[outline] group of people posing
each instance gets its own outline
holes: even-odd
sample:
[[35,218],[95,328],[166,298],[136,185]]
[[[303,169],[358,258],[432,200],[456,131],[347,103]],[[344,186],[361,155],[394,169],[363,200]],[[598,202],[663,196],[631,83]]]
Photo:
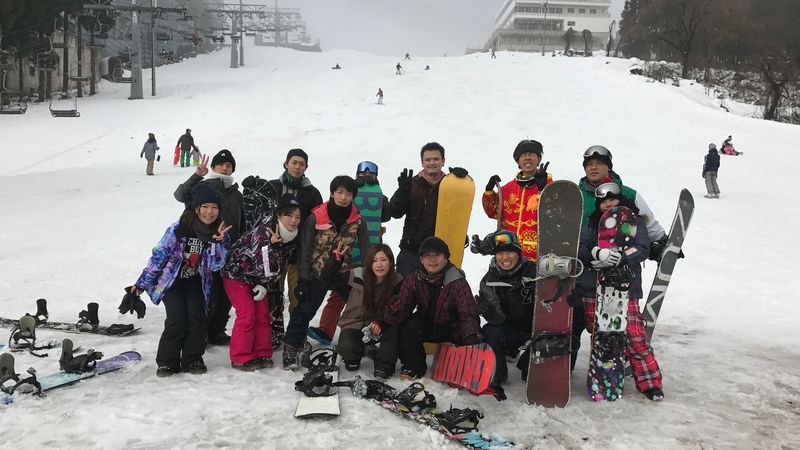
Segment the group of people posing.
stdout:
[[[243,180],[244,196],[232,177],[237,165],[229,149],[218,152],[209,163],[205,155],[193,175],[176,189],[175,198],[186,206],[178,221],[168,227],[139,278],[128,290],[138,295],[146,291],[155,304],[164,303],[167,317],[156,355],[158,377],[182,372],[206,373],[203,357],[206,344],[230,346],[231,367],[248,372],[273,366],[273,351],[283,346],[283,369],[298,369],[309,335],[323,342],[332,340],[339,326],[337,349],[347,370],[358,370],[367,355],[374,360],[374,376],[387,379],[395,375],[399,359],[401,380],[423,378],[427,370],[424,342],[450,342],[460,346],[487,342],[497,355],[495,382],[498,386],[509,378],[506,356],[518,356],[522,379],[527,379],[528,352],[521,350],[531,338],[535,285],[527,281],[536,277],[538,202],[541,191],[552,181],[540,142],[524,139],[513,151],[517,174],[502,186],[498,174],[491,177],[481,198],[486,215],[499,220],[502,229],[486,238],[492,258],[475,296],[464,272],[451,262],[449,244],[435,236],[439,187],[444,176],[445,148],[433,141],[420,149],[421,170],[404,169],[398,177],[398,188],[389,198],[384,195],[380,221],[405,218],[397,255],[381,238],[371,244],[366,221],[353,202],[360,190],[378,186],[378,166],[366,160],[357,166],[355,176],[339,175],[329,183],[329,196],[325,201],[306,175],[310,159],[302,149],[292,149],[287,154],[280,177],[269,181],[250,176]],[[642,197],[613,171],[611,151],[596,144],[583,153],[585,176],[579,182],[584,198],[584,217],[579,254],[586,268],[568,302],[574,309],[572,351],[573,370],[583,330],[593,331],[596,270],[625,264],[637,275],[645,258],[660,260],[667,236]],[[633,368],[636,388],[654,401],[663,398],[661,373],[646,338],[638,301],[642,297],[641,278],[633,276],[627,313],[627,352]],[[597,228],[601,213],[620,204],[636,212],[640,229],[629,252],[597,251]],[[284,285],[288,284],[289,322],[283,330]],[[224,333],[231,305],[237,310],[230,338]],[[318,328],[308,325],[328,297]],[[451,168],[451,176],[466,177],[466,169]],[[498,208],[498,189],[501,193],[502,208]]]

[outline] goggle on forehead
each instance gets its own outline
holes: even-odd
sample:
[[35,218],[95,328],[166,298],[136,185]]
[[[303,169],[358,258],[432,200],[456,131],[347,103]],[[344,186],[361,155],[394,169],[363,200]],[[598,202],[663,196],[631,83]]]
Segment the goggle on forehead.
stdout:
[[621,190],[619,185],[615,183],[611,182],[607,182],[602,184],[595,189],[595,197],[601,199],[607,198],[610,195],[621,195]]
[[367,172],[367,171],[371,173],[372,174],[377,174],[378,170],[378,169],[377,165],[373,162],[369,161],[364,161],[360,163],[359,163],[357,167],[357,171],[358,173]]

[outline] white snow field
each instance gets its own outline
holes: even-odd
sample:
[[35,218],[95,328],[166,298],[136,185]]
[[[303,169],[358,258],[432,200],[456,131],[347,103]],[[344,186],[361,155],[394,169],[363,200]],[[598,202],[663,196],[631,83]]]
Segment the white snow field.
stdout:
[[[691,88],[650,83],[625,71],[631,63],[622,59],[556,57],[500,52],[494,61],[487,54],[402,61],[406,73],[394,76],[395,59],[350,51],[315,53],[247,46],[245,67],[230,70],[227,49],[158,70],[158,97],[149,97],[149,72],[145,71],[145,100],[127,101],[128,86],[101,82],[98,96],[81,99],[79,119],[53,119],[45,106],[31,106],[26,116],[0,116],[0,191],[3,195],[0,265],[0,317],[17,317],[35,310],[35,299],[48,298],[51,321],[73,321],[89,301],[99,301],[102,323],[136,323],[143,331],[128,338],[68,335],[80,345],[112,354],[132,349],[143,353],[143,362],[121,371],[54,391],[45,399],[24,397],[0,409],[4,448],[347,448],[404,449],[458,447],[438,433],[341,392],[341,416],[335,420],[299,420],[292,417],[298,397],[292,386],[301,375],[280,369],[281,352],[276,352],[276,368],[247,374],[232,370],[225,347],[210,347],[205,358],[210,373],[157,379],[154,359],[165,313],[150,303],[144,320],[117,314],[124,287],[137,279],[153,246],[182,210],[171,194],[193,171],[171,166],[172,148],[187,126],[202,150],[211,155],[227,147],[237,160],[236,181],[250,174],[276,178],[288,148],[301,147],[311,155],[308,175],[324,195],[333,176],[354,173],[356,163],[367,158],[379,164],[383,188],[390,197],[402,168],[419,169],[419,147],[434,140],[446,147],[446,165],[468,168],[480,192],[493,173],[508,181],[517,169],[511,154],[519,139],[542,141],[554,179],[579,180],[583,150],[600,143],[613,151],[615,170],[645,197],[665,228],[669,228],[680,188],[689,187],[698,204],[652,344],[664,375],[665,401],[650,403],[628,383],[625,398],[615,403],[593,403],[586,394],[587,334],[572,381],[572,400],[564,410],[526,405],[518,370],[511,367],[506,402],[468,395],[427,379],[426,385],[442,406],[473,407],[486,414],[479,427],[517,442],[520,448],[705,449],[754,448],[783,449],[800,448],[800,313],[796,283],[797,233],[800,228],[796,190],[800,127],[728,114]],[[742,157],[722,157],[719,200],[706,199],[700,168],[709,142],[719,143],[731,133]],[[155,133],[164,154],[154,177],[145,176],[145,161],[137,157],[149,131]],[[44,359],[17,352],[17,372],[34,365],[42,375],[58,370],[57,353]],[[466,252],[464,268],[475,289],[490,259]],[[469,232],[483,234],[494,229],[476,197]],[[385,240],[396,247],[401,234],[402,220],[390,221]],[[648,289],[656,266],[647,263],[644,288]],[[371,378],[372,362],[365,359],[360,375]],[[378,87],[385,91],[385,105],[375,105]],[[41,330],[41,339],[65,336]],[[407,384],[394,377],[389,383],[399,389]]]

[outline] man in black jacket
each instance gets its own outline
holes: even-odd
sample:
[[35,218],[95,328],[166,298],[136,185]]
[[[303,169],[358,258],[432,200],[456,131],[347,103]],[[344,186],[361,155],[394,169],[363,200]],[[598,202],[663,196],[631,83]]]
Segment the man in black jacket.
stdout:
[[[211,172],[208,168],[208,156],[204,155],[194,174],[185,182],[178,186],[174,194],[175,199],[183,203],[188,209],[192,201],[191,190],[200,182],[208,183],[217,189],[223,196],[220,214],[226,225],[230,225],[229,234],[232,242],[238,239],[241,234],[244,223],[243,202],[243,196],[231,175],[236,170],[236,161],[229,150],[223,149],[214,156],[211,161]],[[221,278],[218,272],[214,272],[214,276],[208,314],[208,334],[207,343],[214,345],[228,345],[231,339],[225,332],[231,305],[223,287]]]
[[193,136],[191,134],[191,129],[187,128],[185,134],[180,137],[177,142],[176,146],[180,146],[180,167],[190,167],[190,153],[192,149],[198,149],[194,142]]

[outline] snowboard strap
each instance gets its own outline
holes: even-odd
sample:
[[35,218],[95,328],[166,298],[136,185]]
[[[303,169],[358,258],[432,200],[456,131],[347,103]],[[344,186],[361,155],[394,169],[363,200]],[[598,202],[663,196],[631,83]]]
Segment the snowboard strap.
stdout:
[[455,409],[451,406],[447,411],[439,413],[435,415],[438,420],[439,425],[451,434],[461,434],[476,430],[480,419],[484,417],[482,413],[477,410],[469,408],[459,409]]
[[27,349],[31,355],[38,357],[47,357],[48,353],[37,353],[37,351],[52,348],[52,344],[39,347],[36,346],[36,335],[35,331],[36,323],[36,318],[26,313],[17,323],[13,329],[9,338],[8,345],[9,349],[18,350]]
[[295,382],[295,390],[301,392],[308,397],[327,397],[335,394],[336,392],[331,389],[333,386],[332,376],[326,373],[325,367],[320,367],[305,374],[302,380]]
[[42,391],[42,386],[38,381],[36,375],[36,369],[32,368],[27,369],[27,373],[31,375],[26,378],[20,380],[13,386],[9,390],[8,394],[13,394],[17,392],[21,387],[25,386],[29,386],[31,387],[18,391],[24,393],[30,393],[42,397],[46,394]]
[[303,352],[301,364],[310,371],[314,371],[318,369],[322,369],[326,372],[331,372],[336,370],[337,353],[334,348],[321,348],[308,352]]
[[545,360],[570,354],[570,350],[571,334],[554,334],[544,333],[535,337],[531,343],[531,356],[535,364],[541,363]]
[[349,387],[354,396],[361,398],[377,400],[378,401],[392,400],[397,393],[396,389],[384,383],[377,380],[364,380],[360,375],[356,375],[353,380],[334,382],[333,386]]
[[69,339],[64,339],[62,346],[62,355],[60,359],[60,364],[61,370],[67,373],[79,374],[94,371],[96,366],[96,361],[102,359],[103,354],[92,349],[88,349],[86,354],[73,356],[73,342]]
[[630,287],[632,279],[635,278],[635,274],[627,264],[624,265],[600,270],[599,273],[598,280],[601,285],[610,287],[622,291],[627,291]]
[[104,334],[111,335],[118,335],[122,336],[126,335],[130,333],[135,329],[134,325],[130,324],[113,324],[104,329]]

